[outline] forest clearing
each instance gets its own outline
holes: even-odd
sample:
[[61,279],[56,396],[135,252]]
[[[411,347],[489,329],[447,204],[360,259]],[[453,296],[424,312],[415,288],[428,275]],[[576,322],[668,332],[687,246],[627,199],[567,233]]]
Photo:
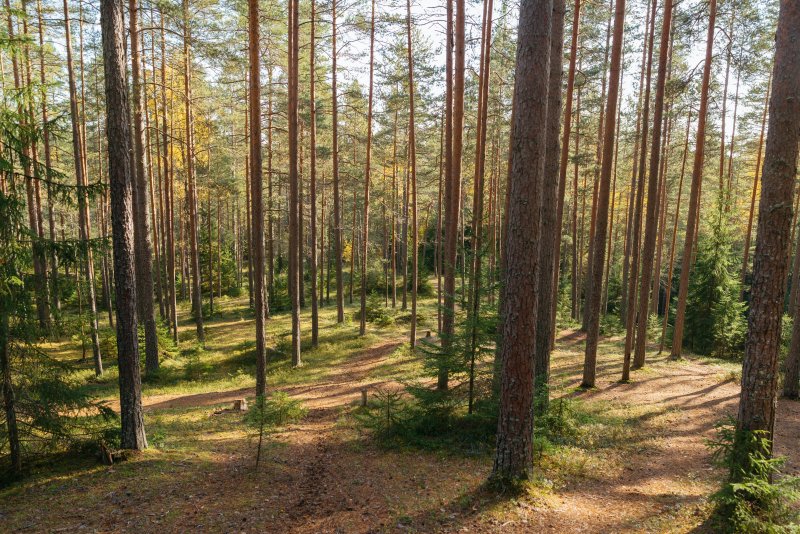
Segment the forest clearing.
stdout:
[[[143,387],[143,404],[151,447],[114,466],[101,466],[90,459],[64,465],[41,465],[25,484],[2,493],[1,516],[11,531],[74,531],[345,532],[679,532],[709,531],[709,495],[720,485],[724,472],[714,465],[705,440],[714,439],[714,423],[735,414],[738,395],[738,366],[719,360],[690,356],[679,362],[670,362],[666,354],[654,355],[643,376],[629,384],[620,384],[610,372],[616,366],[622,338],[615,336],[601,342],[597,390],[579,391],[582,335],[574,330],[560,331],[552,360],[553,399],[567,398],[586,420],[579,434],[543,454],[536,482],[526,495],[505,498],[492,495],[482,486],[492,466],[487,451],[466,453],[453,449],[386,448],[377,446],[354,418],[360,409],[361,389],[368,388],[371,399],[378,389],[401,389],[400,381],[421,376],[420,362],[403,350],[403,330],[388,326],[363,339],[355,337],[356,323],[322,329],[319,349],[309,351],[304,367],[292,371],[286,356],[275,357],[270,373],[273,387],[299,400],[309,411],[304,418],[272,433],[267,451],[268,462],[255,469],[255,437],[238,412],[217,414],[239,398],[253,399],[252,363],[243,359],[255,328],[245,299],[222,300],[218,318],[207,323],[206,370],[196,374],[185,354],[163,361],[170,378]],[[800,405],[785,400],[779,405],[775,452],[791,456],[786,473],[800,474],[796,445],[800,432]],[[271,320],[270,339],[288,335],[289,323],[285,314]],[[79,360],[80,347],[69,341],[54,345],[62,358]],[[180,315],[181,335],[191,335],[191,323],[186,313]],[[435,310],[430,300],[421,303],[426,313]],[[347,338],[359,339],[358,345],[340,345]],[[115,403],[113,390],[99,396]],[[114,380],[92,385],[102,391]],[[327,320],[335,310],[328,309],[321,316]]]
[[2,0],[0,27],[0,532],[692,532],[778,534],[800,532],[800,188],[796,177],[800,147],[800,0]]

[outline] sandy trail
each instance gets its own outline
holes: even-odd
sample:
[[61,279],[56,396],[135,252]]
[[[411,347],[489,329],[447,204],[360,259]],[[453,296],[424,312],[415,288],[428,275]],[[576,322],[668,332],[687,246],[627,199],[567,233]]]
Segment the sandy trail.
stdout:
[[[281,445],[267,449],[265,467],[256,474],[252,468],[252,441],[207,436],[217,459],[211,463],[194,463],[190,457],[171,466],[158,482],[138,483],[111,470],[96,479],[77,480],[64,491],[47,492],[35,487],[17,494],[13,500],[27,515],[14,520],[29,531],[46,531],[53,526],[109,532],[188,532],[364,533],[383,532],[700,532],[708,495],[718,487],[721,471],[712,465],[706,441],[714,435],[714,424],[727,415],[735,415],[739,388],[722,367],[697,358],[670,363],[665,356],[651,356],[646,369],[635,374],[632,384],[618,384],[620,355],[608,350],[599,358],[597,389],[588,392],[574,393],[582,366],[581,335],[562,332],[552,366],[569,395],[614,406],[634,406],[642,409],[634,424],[644,426],[646,437],[631,445],[622,467],[601,477],[577,477],[545,498],[523,499],[499,506],[480,489],[491,469],[491,459],[415,451],[383,451],[340,422],[343,411],[360,400],[362,388],[400,387],[395,381],[371,378],[371,372],[386,361],[403,339],[386,339],[353,355],[321,382],[282,388],[291,396],[301,400],[310,412],[304,420],[277,433],[270,439]],[[215,406],[255,394],[251,388],[187,395],[148,396],[143,401],[147,412],[178,408]],[[789,456],[788,473],[800,473],[796,447],[800,439],[800,402],[779,402],[776,453]],[[21,504],[42,499],[49,495],[36,510]],[[0,520],[15,504],[0,505]],[[82,491],[95,491],[96,499],[84,499]]]

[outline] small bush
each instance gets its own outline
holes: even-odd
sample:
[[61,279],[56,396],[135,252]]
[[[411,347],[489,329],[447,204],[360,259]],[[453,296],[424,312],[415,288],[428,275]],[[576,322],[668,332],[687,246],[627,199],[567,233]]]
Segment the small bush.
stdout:
[[729,479],[718,492],[711,497],[716,507],[712,519],[715,529],[722,532],[770,533],[797,532],[800,527],[797,523],[800,513],[796,505],[800,497],[800,478],[779,475],[786,458],[773,458],[770,453],[771,445],[764,431],[742,431],[736,429],[735,422],[727,421],[717,426],[717,440],[709,442],[716,463],[729,469]]
[[256,459],[256,469],[259,466],[264,436],[273,433],[280,427],[303,419],[307,415],[307,410],[298,400],[290,398],[285,392],[275,392],[270,397],[258,396],[250,409],[245,415],[244,422],[253,432],[258,440]]
[[[394,324],[395,319],[390,308],[385,307],[382,298],[376,295],[371,295],[368,299],[366,305],[366,318],[367,322],[374,324],[380,327],[386,327]],[[353,320],[360,320],[360,309],[353,312]]]

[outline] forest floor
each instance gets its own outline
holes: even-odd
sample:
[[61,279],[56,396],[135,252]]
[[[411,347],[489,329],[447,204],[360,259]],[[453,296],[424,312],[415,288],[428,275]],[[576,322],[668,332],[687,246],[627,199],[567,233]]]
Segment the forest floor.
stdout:
[[[253,323],[244,299],[222,299],[207,326],[207,343],[201,351],[185,340],[179,352],[165,359],[160,377],[144,382],[145,418],[150,448],[108,468],[91,459],[58,460],[37,467],[26,481],[0,491],[0,530],[30,532],[278,532],[283,533],[456,532],[708,532],[709,497],[719,486],[723,472],[713,464],[707,443],[719,421],[736,413],[739,365],[691,356],[675,362],[649,351],[647,367],[635,372],[631,384],[618,383],[622,360],[620,338],[603,339],[600,347],[597,388],[584,392],[578,390],[583,357],[583,335],[573,330],[560,331],[552,362],[553,398],[573,398],[569,405],[585,414],[578,438],[539,456],[536,481],[523,496],[496,496],[483,487],[492,465],[491,454],[380,447],[356,420],[362,388],[401,389],[399,381],[421,377],[420,361],[408,352],[401,315],[397,324],[357,337],[357,321],[334,326],[334,308],[322,309],[320,347],[304,351],[305,365],[291,370],[282,353],[287,344],[288,315],[277,315],[268,322],[268,338],[273,348],[268,385],[300,400],[309,412],[302,421],[274,430],[266,440],[265,459],[257,471],[254,467],[256,439],[239,412],[217,413],[238,398],[253,399]],[[788,457],[787,473],[800,474],[800,403],[780,401],[775,449]],[[112,364],[103,379],[93,380],[87,363],[86,387],[114,407],[116,372]],[[80,345],[68,340],[48,346],[52,353],[64,359],[78,359]],[[430,325],[435,319],[435,304],[431,298],[420,309]],[[184,314],[180,338],[190,340],[194,329]]]

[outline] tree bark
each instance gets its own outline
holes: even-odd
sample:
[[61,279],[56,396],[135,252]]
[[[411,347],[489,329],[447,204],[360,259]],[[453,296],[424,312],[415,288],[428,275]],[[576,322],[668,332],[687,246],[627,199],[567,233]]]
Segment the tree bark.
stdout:
[[199,262],[198,241],[198,205],[194,157],[194,123],[192,105],[192,80],[190,48],[191,44],[191,35],[188,0],[182,0],[183,30],[184,93],[185,102],[186,158],[186,166],[188,186],[187,194],[188,214],[189,223],[188,227],[190,246],[192,281],[192,289],[191,293],[198,340],[200,344],[204,342],[201,275]]
[[535,393],[539,402],[535,405],[536,414],[542,414],[546,408],[549,396],[548,392],[551,344],[555,327],[552,311],[557,295],[553,281],[557,276],[558,267],[556,257],[559,246],[561,229],[557,221],[558,196],[560,187],[560,147],[559,142],[561,111],[561,92],[563,73],[563,44],[565,9],[565,0],[554,0],[551,29],[549,77],[548,78],[548,97],[546,129],[546,151],[540,210],[541,240],[538,249],[540,272],[537,291],[538,295],[537,324],[534,357]]
[[698,122],[691,187],[687,217],[686,232],[676,313],[673,334],[671,354],[671,359],[679,359],[681,355],[687,296],[692,259],[697,228],[705,151],[705,137],[707,117],[708,97],[713,51],[717,1],[710,0],[709,11],[709,23],[704,67],[698,116]]
[[292,311],[291,327],[292,335],[292,353],[291,358],[293,367],[301,366],[300,345],[300,282],[301,262],[299,197],[300,179],[298,164],[298,104],[299,32],[299,0],[289,0],[289,12],[288,27],[289,35],[288,110],[289,150],[289,268],[288,285]]
[[670,32],[672,15],[672,0],[664,0],[662,24],[659,52],[659,63],[656,84],[656,90],[654,106],[653,131],[650,159],[647,198],[647,206],[639,299],[638,321],[636,325],[636,336],[633,369],[644,367],[649,311],[649,304],[658,221],[658,200],[662,125],[663,119]]
[[121,427],[121,447],[131,449],[143,449],[147,447],[141,398],[136,308],[136,290],[134,261],[133,174],[131,158],[132,153],[125,62],[125,50],[123,0],[103,0],[100,7],[105,81],[107,131],[109,154],[109,165],[108,170],[110,187],[116,303]]
[[261,128],[260,30],[258,0],[248,0],[248,47],[249,69],[248,111],[249,123],[249,152],[250,170],[249,179],[251,194],[251,251],[253,255],[253,284],[256,336],[256,397],[263,397],[266,393],[266,368],[267,362],[265,341],[265,306],[266,300],[264,267],[265,263],[262,159]]
[[591,287],[596,289],[590,293],[587,304],[589,308],[587,328],[584,370],[581,386],[589,388],[595,386],[597,345],[599,339],[601,288],[605,258],[605,245],[608,223],[609,198],[614,151],[614,136],[616,132],[616,122],[625,16],[625,0],[616,0],[613,40],[611,56],[610,73],[605,115],[607,119],[604,125],[603,154],[599,182],[597,217],[597,226],[594,237],[594,246],[593,265],[589,266],[592,278]]
[[[776,50],[762,181],[754,263],[754,273],[742,375],[742,383],[738,416],[735,467],[731,474],[736,482],[746,475],[754,473],[749,454],[755,451],[771,455],[777,397],[778,363],[785,282],[788,271],[788,251],[798,153],[798,142],[800,135],[800,101],[797,97],[800,92],[800,4],[791,0],[781,0],[776,39]],[[760,446],[745,435],[757,431],[763,432],[767,441],[766,450],[752,450]]]
[[548,89],[551,24],[553,0],[524,0],[520,7],[515,84],[515,108],[513,116],[510,162],[504,285],[514,291],[504,291],[502,302],[501,361],[501,384],[496,453],[491,477],[503,481],[529,478],[532,468],[534,361],[537,300],[538,255],[536,249],[539,239],[539,220],[537,216],[544,171],[546,148],[546,129],[541,121],[548,113]]
[[[361,254],[360,319],[360,327],[359,334],[362,336],[366,334],[366,306],[368,274],[368,261],[369,222],[371,167],[372,143],[373,95],[375,23],[375,0],[371,1],[369,75],[366,152],[364,174],[364,201],[363,210]],[[412,322],[415,320],[412,314]]]
[[143,107],[142,96],[140,46],[138,15],[139,8],[137,0],[129,0],[129,17],[132,93],[134,147],[133,160],[134,184],[135,257],[136,261],[137,303],[138,320],[143,324],[145,333],[145,369],[148,374],[157,372],[159,367],[158,341],[153,302],[153,280],[150,211],[148,185],[146,171],[143,120]]

